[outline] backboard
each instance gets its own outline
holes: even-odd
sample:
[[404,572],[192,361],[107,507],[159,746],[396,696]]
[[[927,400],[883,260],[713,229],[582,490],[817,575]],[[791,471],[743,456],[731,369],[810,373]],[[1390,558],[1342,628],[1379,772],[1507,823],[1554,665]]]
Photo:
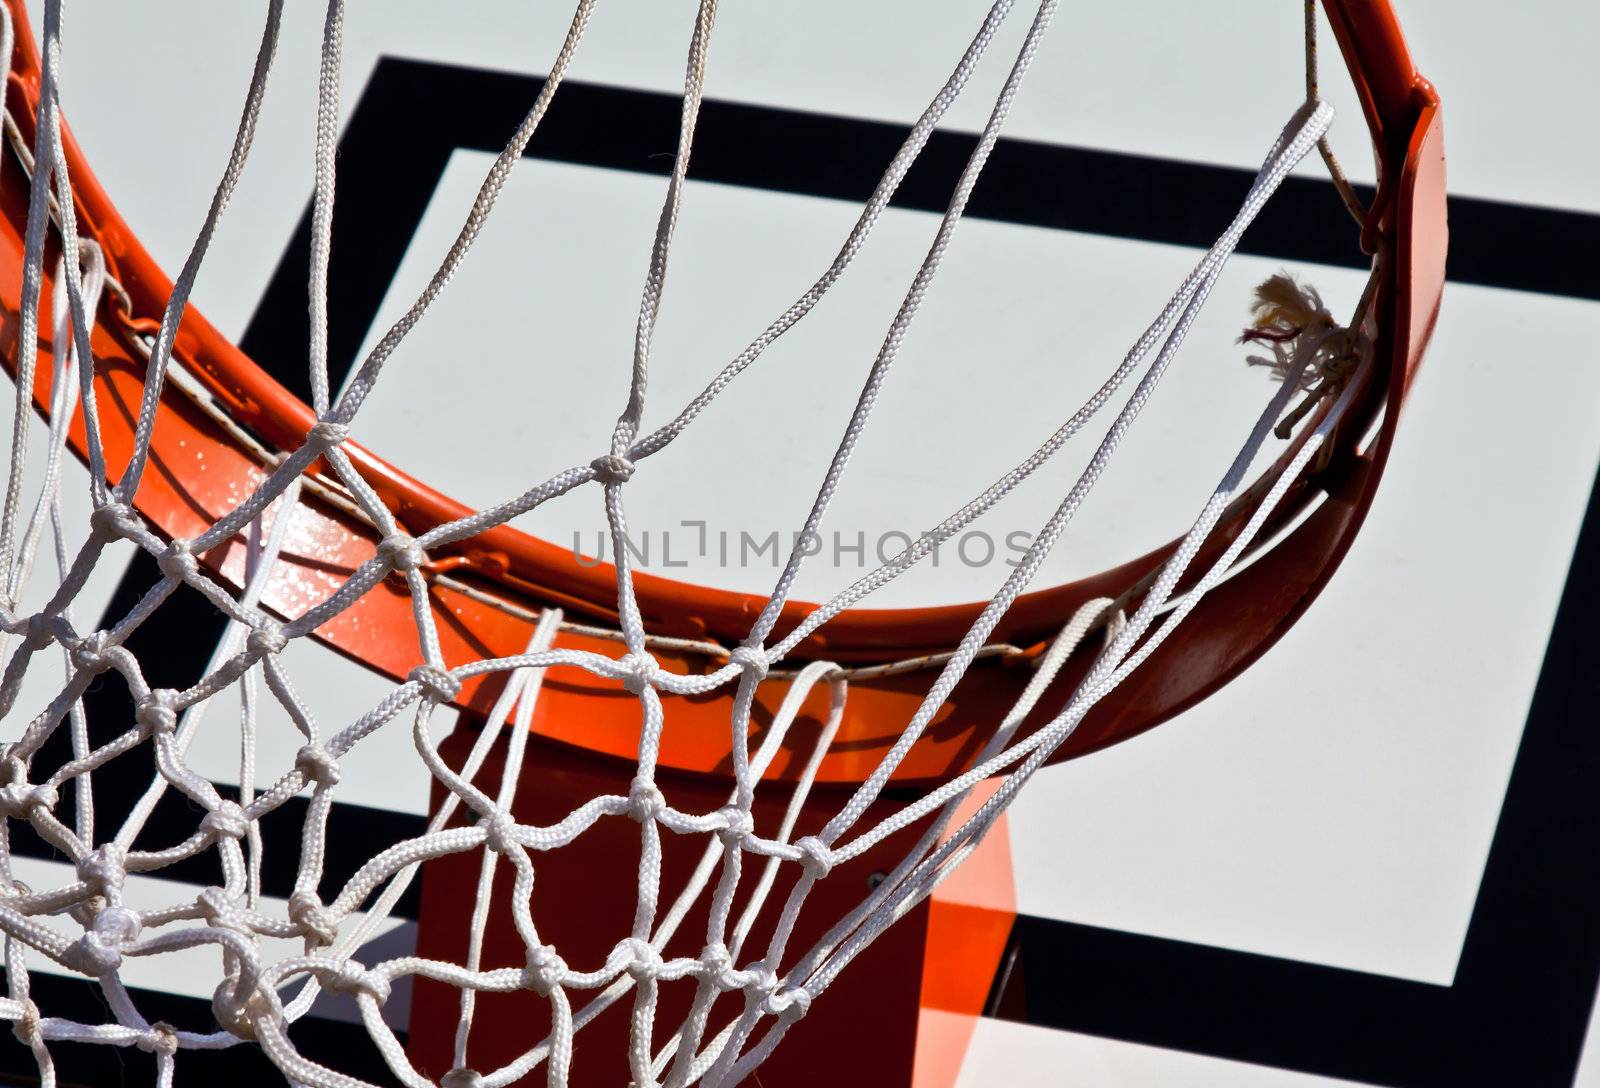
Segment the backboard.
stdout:
[[[1600,444],[1593,362],[1580,351],[1600,287],[1566,258],[1558,240],[1595,237],[1594,149],[1563,144],[1510,64],[1489,73],[1471,58],[1523,49],[1592,97],[1578,32],[1548,38],[1421,2],[1402,12],[1433,77],[1451,89],[1456,283],[1391,482],[1345,577],[1267,663],[1167,728],[1091,759],[1054,768],[1012,811],[1021,917],[962,1083],[1057,1083],[1064,1064],[1103,1084],[1498,1083],[1481,1025],[1496,1021],[1521,1083],[1571,1083],[1599,970],[1596,882],[1582,861],[1598,824],[1580,772],[1597,768],[1579,709],[1589,688],[1576,618],[1592,600],[1590,490]],[[1039,432],[1090,378],[1071,359],[1109,356],[1227,211],[1205,197],[1238,186],[1299,87],[1298,8],[1262,0],[1220,18],[1206,6],[1166,9],[1154,34],[1134,10],[1065,9],[1007,135],[1037,148],[1044,184],[987,194],[912,348],[927,379],[898,386],[868,459],[904,486],[844,493],[816,577],[836,581],[935,514],[919,480],[982,484],[970,450],[1008,437],[963,428],[998,385],[1038,390],[1006,427]],[[570,137],[538,144],[453,295],[407,347],[366,437],[379,450],[405,443],[408,467],[469,501],[503,493],[523,473],[532,429],[553,460],[577,458],[616,406],[596,371],[622,373],[638,277],[673,132],[620,124],[672,101],[690,12],[636,3],[602,11],[561,106]],[[335,366],[348,367],[424,278],[503,132],[485,126],[471,103],[535,80],[566,14],[497,3],[467,19],[427,4],[350,12],[332,325]],[[69,9],[63,107],[103,182],[162,263],[179,263],[214,183],[208,164],[223,161],[258,13],[187,3],[166,11]],[[674,456],[679,479],[715,478],[759,500],[734,520],[716,492],[686,513],[681,494],[636,510],[645,565],[751,590],[772,576],[767,540],[803,515],[805,478],[782,473],[817,461],[808,421],[847,409],[820,396],[855,373],[928,229],[913,186],[846,299],[775,356],[748,395],[784,410],[759,418],[730,411]],[[725,179],[692,181],[659,347],[661,396],[679,401],[749,333],[733,316],[778,308],[853,215],[847,163],[803,177],[749,155]],[[977,11],[836,5],[780,14],[750,4],[723,12],[709,92],[731,110],[800,112],[867,144],[906,123]],[[255,158],[196,293],[196,305],[293,388],[303,388],[303,235],[319,13],[291,10]],[[1227,348],[1252,283],[1287,264],[1348,305],[1361,288],[1357,254],[1296,230],[1293,215],[1261,222],[1207,312],[1177,404],[1145,425],[1173,436],[1234,411],[1247,422],[1260,381]],[[428,784],[402,736],[364,752],[369,774],[345,782],[332,872],[421,824]],[[1148,504],[1097,510],[1112,534],[1066,551],[1057,578],[1102,566],[1108,541],[1164,538],[1163,499],[1203,487],[1212,466],[1170,460],[1151,442],[1118,469],[1151,480]],[[917,601],[981,597],[1003,569],[1022,519],[996,522],[928,579],[894,586]],[[314,646],[293,663],[332,715],[364,712],[382,688],[358,667]],[[174,685],[206,662],[190,618],[148,632]],[[590,555],[599,513],[570,503],[545,509],[529,527]],[[1346,165],[1366,181],[1356,104],[1329,78]],[[205,974],[130,978],[178,1005],[210,997]],[[237,750],[200,738],[191,760],[217,783],[237,782]],[[498,368],[506,323],[533,310],[549,334]],[[93,590],[104,607],[143,588],[151,574],[108,570]],[[464,444],[506,476],[450,476]],[[152,132],[184,149],[150,185]],[[1328,198],[1310,163],[1288,201]],[[380,938],[398,950],[415,936],[404,920]],[[783,453],[730,466],[730,449]],[[138,81],[119,78],[129,56],[145,58]],[[329,1007],[327,1047],[346,1029]],[[1242,64],[1196,65],[1217,50]],[[1495,494],[1487,524],[1472,500]],[[1565,67],[1539,51],[1572,49]]]

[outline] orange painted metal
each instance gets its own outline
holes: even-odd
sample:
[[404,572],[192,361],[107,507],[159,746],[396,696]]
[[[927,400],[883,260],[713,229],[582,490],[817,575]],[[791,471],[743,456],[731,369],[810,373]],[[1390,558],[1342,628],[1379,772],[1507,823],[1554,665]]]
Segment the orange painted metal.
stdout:
[[[1007,828],[1003,817],[963,865],[944,885],[864,950],[758,1071],[763,1088],[809,1088],[825,1080],[854,1085],[906,1085],[909,1070],[916,1088],[950,1088],[1008,941],[1016,909]],[[602,820],[569,846],[539,854],[532,910],[542,938],[580,971],[599,965],[631,922],[637,888],[638,824],[623,817]],[[534,741],[511,808],[520,823],[546,826],[598,794],[626,791],[632,765]],[[423,866],[418,955],[464,963],[480,857],[474,853],[439,858]],[[867,894],[873,874],[890,871],[926,820],[835,869],[814,887],[789,947],[791,961]],[[489,1071],[511,1060],[549,1029],[550,1003],[528,991],[479,994],[467,1065]],[[413,989],[408,1054],[419,1069],[436,1078],[453,1068],[459,990],[418,977]],[[583,1027],[571,1073],[574,1088],[610,1088],[629,1083],[626,1059],[631,994]],[[491,900],[482,963],[486,969],[524,965],[525,949],[510,919],[510,866],[501,865]],[[686,811],[710,811],[728,800],[726,786],[706,776],[668,773],[658,778],[668,802]],[[661,888],[681,888],[705,844],[700,838],[664,835]],[[739,962],[759,957],[797,872],[785,864]],[[664,956],[698,955],[706,942],[707,896],[701,899],[663,950]],[[844,803],[844,791],[835,786],[811,797],[794,834],[813,833]],[[753,815],[758,833],[771,834],[790,798],[778,783],[756,796]],[[681,1023],[694,986],[661,986],[657,1024]],[[465,719],[440,748],[446,761],[458,768],[475,738],[477,724]],[[861,819],[870,826],[906,804],[903,795],[880,799]],[[502,749],[496,749],[479,773],[478,782],[499,781]],[[957,826],[992,793],[992,785],[969,796],[952,826]],[[719,1024],[740,1007],[742,994],[727,994],[712,1014]],[[753,885],[760,858],[748,858],[742,887]],[[518,1083],[544,1084],[542,1067]]]
[[[911,1088],[953,1088],[977,1020],[982,1014],[1005,951],[1017,910],[1008,823],[1003,815],[960,868],[931,894],[925,904],[925,929],[921,934],[923,960],[915,1050],[911,1064]],[[957,808],[949,827],[958,828],[992,796],[999,783],[995,779],[974,790]],[[868,990],[871,980],[851,981],[851,989]]]
[[[1445,240],[1437,98],[1412,65],[1386,0],[1330,0],[1328,11],[1361,93],[1380,158],[1381,193],[1365,235],[1383,281],[1377,299],[1379,372],[1339,430],[1338,455],[1296,483],[1259,538],[1268,542],[1253,563],[1212,594],[1130,681],[1103,701],[1055,756],[1060,760],[1124,739],[1167,719],[1224,683],[1263,652],[1292,624],[1336,568],[1370,504],[1439,296]],[[83,233],[102,243],[113,275],[127,288],[131,308],[102,304],[94,332],[103,428],[113,478],[126,462],[144,369],[132,341],[160,315],[171,284],[118,214],[68,134],[67,155]],[[163,394],[151,465],[134,503],[162,534],[192,536],[246,496],[265,475],[256,456],[177,391]],[[563,548],[502,526],[436,553],[432,567],[529,609],[552,604],[603,623],[614,615],[614,572],[608,565],[584,566]],[[226,413],[277,450],[298,447],[314,419],[311,410],[256,366],[191,307],[177,341],[177,364],[200,380]],[[262,599],[268,608],[291,617],[325,596],[376,549],[372,528],[316,497],[306,500],[279,570]],[[982,606],[978,602],[954,607],[848,611],[804,644],[795,656],[851,661],[891,660],[950,648]],[[942,777],[965,764],[1026,681],[1028,670],[988,660],[973,667],[928,739],[902,765],[896,778],[904,783]],[[638,715],[617,686],[562,669],[533,726],[546,738],[621,757],[634,753]],[[821,770],[823,781],[856,781],[885,749],[932,679],[925,674],[856,683],[838,743]],[[639,573],[634,580],[646,626],[656,633],[738,641],[760,607],[760,599]],[[315,634],[330,646],[394,677],[421,662],[403,593],[383,583]],[[1089,578],[1024,595],[995,632],[995,638],[1027,645],[1049,637],[1082,601],[1130,591],[1170,552],[1170,545]],[[530,622],[442,584],[433,595],[447,662],[519,653],[530,634]],[[661,764],[688,771],[717,771],[727,759],[725,700],[668,698],[671,720]],[[408,530],[417,534],[469,511],[354,442],[345,446],[360,471]],[[0,187],[0,299],[15,337],[25,186],[18,164],[8,154]],[[26,131],[37,99],[40,67],[21,0],[9,0],[19,36],[7,101]],[[1191,568],[1200,571],[1240,527],[1295,450],[1290,443]],[[204,558],[222,579],[237,586],[242,570],[241,543],[233,540]],[[458,701],[468,709],[486,711],[499,680],[467,682]],[[566,633],[556,644],[616,655],[616,643]],[[703,656],[663,653],[665,667],[690,671],[708,667]],[[1057,705],[1088,663],[1079,661],[1040,705]],[[780,634],[814,606],[793,602],[783,611]],[[765,685],[760,698],[767,711],[781,698],[780,685]],[[36,379],[35,402],[48,403],[48,367]],[[796,761],[779,759],[768,775],[790,776]],[[1381,418],[1376,441],[1361,449],[1362,436]],[[15,372],[15,342],[6,341],[5,362]],[[71,432],[74,449],[82,452],[81,420]]]

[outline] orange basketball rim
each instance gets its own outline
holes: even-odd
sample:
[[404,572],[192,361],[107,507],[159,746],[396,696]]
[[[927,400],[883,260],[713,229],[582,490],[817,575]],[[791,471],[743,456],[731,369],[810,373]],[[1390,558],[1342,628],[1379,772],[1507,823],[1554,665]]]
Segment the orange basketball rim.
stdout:
[[[1066,759],[1146,731],[1203,698],[1251,663],[1292,625],[1336,569],[1364,519],[1388,457],[1406,392],[1432,328],[1442,290],[1446,241],[1442,132],[1437,94],[1416,70],[1387,0],[1327,0],[1326,9],[1361,100],[1376,154],[1379,182],[1360,241],[1374,263],[1376,288],[1369,314],[1376,356],[1324,456],[1313,459],[1262,528],[1254,560],[1203,598],[1190,618],[1124,683],[1102,700],[1052,758]],[[195,381],[164,387],[148,470],[133,503],[159,534],[195,537],[261,484],[278,453],[302,446],[316,415],[190,307],[177,336],[173,365]],[[502,525],[434,553],[426,566],[445,659],[453,663],[522,653],[540,609],[552,605],[602,628],[615,618],[616,580],[609,564],[580,565],[569,550]],[[69,133],[64,140],[81,235],[99,244],[115,284],[94,315],[95,378],[108,471],[113,483],[130,456],[145,370],[139,346],[156,328],[173,285],[119,214]],[[327,596],[377,550],[378,532],[330,487],[308,490],[261,604],[284,617],[295,617]],[[793,656],[853,663],[890,662],[950,650],[983,607],[978,602],[942,607],[848,610],[802,643]],[[951,699],[941,725],[928,733],[895,772],[898,783],[942,779],[966,767],[1028,678],[1013,658],[977,661]],[[531,729],[546,738],[631,760],[637,754],[638,709],[614,682],[562,669],[538,703]],[[821,782],[857,782],[872,769],[924,694],[929,672],[854,678],[846,717],[818,775]],[[764,599],[637,573],[634,584],[646,628],[653,634],[732,646],[746,634]],[[1105,596],[1135,604],[1172,544],[1095,575],[1021,596],[993,634],[995,639],[1036,650],[1086,601]],[[384,582],[315,632],[324,643],[397,679],[420,663],[405,587]],[[695,773],[727,767],[727,692],[693,698],[662,693],[675,726],[662,737],[661,765]],[[352,440],[345,451],[407,532],[417,535],[471,511]],[[0,178],[0,301],[8,316],[3,360],[15,375],[28,185],[22,162],[7,152]],[[8,0],[19,36],[7,94],[23,139],[30,142],[42,71],[21,0]],[[1224,550],[1292,460],[1305,432],[1235,502],[1190,570],[1202,570]],[[212,571],[236,588],[242,582],[246,545],[237,537],[202,557]],[[464,682],[455,702],[485,714],[504,678]],[[663,667],[693,673],[716,661],[703,650],[656,649]],[[555,645],[618,656],[619,642],[566,629]],[[1038,706],[1060,705],[1094,656],[1082,652]],[[780,637],[816,606],[791,601],[774,632]],[[41,413],[50,406],[50,370],[40,367],[32,397]],[[803,759],[778,757],[766,775],[794,778]],[[768,712],[776,707],[783,685],[763,685],[757,697]],[[81,417],[73,421],[69,442],[82,458],[86,441]]]

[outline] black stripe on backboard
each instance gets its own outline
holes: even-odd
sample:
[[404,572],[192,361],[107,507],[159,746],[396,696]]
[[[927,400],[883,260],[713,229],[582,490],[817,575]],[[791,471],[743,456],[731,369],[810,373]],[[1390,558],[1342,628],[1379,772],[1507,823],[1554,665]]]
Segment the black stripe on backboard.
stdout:
[[1564,1088],[1574,1081],[1600,976],[1600,876],[1593,847],[1600,835],[1600,732],[1595,731],[1593,707],[1600,701],[1600,671],[1594,668],[1591,621],[1600,605],[1600,487],[1598,480],[1588,506],[1452,984],[1439,986],[1038,918],[1018,918],[1012,937],[1011,967],[991,996],[990,1013],[998,1017],[1400,1088]]
[[[307,1015],[289,1029],[291,1039],[304,1056],[385,1088],[398,1084],[361,1025]],[[50,1046],[61,1088],[147,1088],[155,1083],[155,1057],[133,1047],[76,1043]],[[283,1076],[255,1043],[245,1043],[223,1050],[184,1050],[178,1059],[176,1080],[179,1085],[261,1086],[285,1084]],[[50,1015],[90,1024],[117,1022],[97,985],[89,980],[35,972],[30,973],[30,993],[36,1004]],[[216,1030],[209,1001],[155,991],[129,988],[135,1005],[152,1022],[167,1022],[180,1029],[204,1032]],[[35,1084],[39,1083],[31,1051],[13,1037],[9,1027],[0,1032],[0,1083]],[[407,1033],[398,1031],[402,1045]]]
[[[348,366],[365,336],[449,158],[456,150],[499,151],[539,91],[538,77],[385,57],[376,67],[341,141],[330,294],[332,358]],[[1232,217],[1254,174],[1238,168],[1002,138],[972,196],[968,217],[1180,245],[1207,247]],[[701,112],[690,176],[696,180],[856,202],[866,199],[907,132],[904,125],[708,99]],[[1600,250],[1600,215],[1454,196],[1450,199],[1452,281],[1600,300],[1600,266],[1586,257]],[[663,175],[671,168],[681,102],[673,95],[568,81],[526,152],[529,156],[582,165]],[[1296,262],[1365,265],[1331,182],[1291,176],[1245,236],[1239,252]],[[305,280],[309,257],[309,207],[269,284],[242,346],[305,395],[306,323]],[[969,133],[937,132],[894,196],[895,206],[939,212],[976,141]]]

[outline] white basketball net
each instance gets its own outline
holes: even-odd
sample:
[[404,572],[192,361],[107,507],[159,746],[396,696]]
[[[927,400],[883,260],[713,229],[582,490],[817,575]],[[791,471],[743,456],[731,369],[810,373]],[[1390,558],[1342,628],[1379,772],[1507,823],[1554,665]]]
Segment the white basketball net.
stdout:
[[[897,186],[987,50],[1014,3],[998,0],[904,142],[826,271],[666,425],[641,432],[651,345],[702,94],[716,0],[702,0],[689,49],[680,141],[648,263],[626,406],[602,455],[476,514],[409,537],[340,449],[387,361],[458,269],[563,81],[594,5],[582,0],[535,104],[488,173],[458,236],[421,295],[372,350],[336,401],[328,385],[327,297],[343,3],[331,0],[325,29],[316,128],[310,371],[318,422],[303,447],[287,452],[257,491],[194,540],[162,541],[133,510],[164,381],[184,382],[172,359],[175,331],[216,225],[244,168],[277,42],[281,0],[268,0],[265,32],[231,156],[149,351],[144,400],[132,460],[112,487],[99,445],[89,331],[107,276],[97,246],[78,237],[54,93],[61,75],[60,0],[44,3],[44,71],[34,147],[21,155],[33,171],[11,463],[0,532],[0,618],[10,644],[0,694],[7,743],[0,772],[0,913],[9,991],[0,1008],[53,1084],[52,1042],[138,1047],[155,1055],[158,1083],[170,1084],[181,1052],[255,1041],[291,1082],[328,1087],[363,1083],[301,1056],[290,1035],[320,989],[350,994],[394,1075],[407,1085],[427,1085],[379,1013],[397,978],[419,974],[460,988],[462,1027],[452,1085],[508,1086],[543,1065],[552,1086],[567,1083],[575,1032],[613,1002],[633,1003],[629,1062],[635,1085],[738,1084],[868,943],[948,876],[1092,705],[1138,665],[1231,567],[1332,429],[1335,405],[1222,556],[1177,600],[1172,593],[1295,393],[1315,383],[1336,351],[1348,359],[1352,335],[1333,325],[1297,339],[1277,361],[1284,379],[1139,607],[1127,618],[1094,601],[1067,625],[974,767],[872,828],[856,827],[1062,533],[1168,367],[1242,233],[1280,182],[1327,130],[1332,111],[1316,101],[1301,107],[1272,146],[1240,210],[1098,391],[1032,453],[889,564],[845,588],[779,641],[768,641],[805,555],[797,546],[747,636],[720,668],[690,676],[660,668],[633,597],[624,500],[634,466],[667,445],[832,288],[867,241]],[[850,674],[826,662],[802,668],[757,752],[749,751],[751,699],[771,668],[820,626],[911,567],[998,502],[1084,427],[1143,366],[1092,459],[956,649],[933,663],[938,678],[882,762],[819,833],[790,842],[794,818],[846,704]],[[450,665],[442,659],[422,564],[429,550],[469,538],[589,482],[599,482],[616,560],[621,657],[549,648],[563,617],[544,612],[526,654]],[[520,825],[509,810],[543,673],[558,665],[615,680],[638,698],[641,725],[636,776],[628,795],[598,796],[550,827]],[[394,571],[409,585],[422,665],[363,717],[326,733],[286,673],[279,652],[338,614]],[[373,856],[329,902],[319,898],[326,828],[343,761],[411,708],[416,752],[449,794],[425,833]],[[532,887],[541,852],[569,845],[599,820],[637,820],[641,837],[635,921],[602,963],[568,963],[539,937]],[[256,606],[313,462],[323,457],[383,539],[376,557],[305,614],[279,621]],[[1056,6],[1041,2],[924,258],[882,342],[799,538],[817,531]],[[405,958],[365,964],[353,959],[425,860],[469,851],[483,858],[472,940],[461,964]],[[665,721],[660,693],[702,694],[727,685],[737,689],[728,732],[734,778],[727,805],[711,812],[680,812],[666,803],[653,777]],[[180,586],[204,594],[232,623],[204,679],[187,690],[151,690],[125,641]],[[127,960],[200,947],[217,950],[216,1025],[155,1025],[141,1015],[120,973]],[[929,816],[934,819],[897,867],[811,949],[787,947],[809,892],[836,865]],[[755,833],[750,809],[763,774],[808,691],[829,685],[833,711],[784,823],[770,838]],[[548,998],[549,1033],[509,1065],[474,1072],[463,1065],[476,993],[523,988]],[[124,539],[158,557],[163,578],[109,629],[80,634],[71,606],[104,549]],[[45,483],[28,507],[23,492],[45,241],[53,228],[69,256],[55,271],[53,386]],[[244,803],[228,801],[184,760],[209,703],[231,689],[243,701]],[[509,673],[504,695],[460,772],[439,757],[429,718],[469,677]],[[260,818],[309,790],[295,890],[284,906],[259,894]],[[30,999],[29,966],[43,959],[98,980],[113,1018],[98,1024],[55,1018]],[[124,880],[214,850],[225,881],[163,909],[135,910],[124,902]],[[91,775],[116,758],[152,758],[160,771],[144,799],[111,836],[93,824]],[[295,762],[259,793],[251,786],[257,684],[263,683],[305,738]],[[502,862],[516,873],[512,915],[527,952],[525,967],[487,970],[479,966],[491,875]],[[1017,741],[1015,732],[1075,645],[1103,625],[1107,640],[1089,674],[1048,725]],[[93,516],[86,532],[64,524],[60,494],[67,425],[81,401],[89,442]],[[58,887],[27,888],[12,875],[10,821],[24,821],[77,866]],[[121,681],[137,703],[133,722],[114,741],[91,748],[80,699],[89,684]],[[174,788],[205,811],[191,837],[155,850],[133,847],[157,799]],[[703,861],[684,889],[660,888],[661,829],[705,840]],[[249,585],[238,595],[213,579],[195,557],[244,534],[251,541]],[[745,940],[782,864],[800,870],[767,947],[746,950]],[[661,951],[693,904],[710,895],[710,925],[699,956],[664,959]],[[14,708],[25,670],[65,665],[58,695],[30,720]],[[42,609],[19,606],[47,529],[54,542],[55,589]],[[655,1023],[659,989],[671,982],[695,989],[692,1010],[682,1024]],[[1004,781],[970,819],[950,831],[951,808],[983,779]],[[503,780],[494,787],[471,782],[501,735],[507,737]],[[46,738],[68,729],[73,758],[53,768],[35,760]],[[78,793],[73,827],[52,813],[65,789]],[[299,955],[269,955],[267,938],[304,940]],[[762,867],[754,886],[739,881],[747,855]],[[459,805],[473,814],[468,826],[444,827]]]

